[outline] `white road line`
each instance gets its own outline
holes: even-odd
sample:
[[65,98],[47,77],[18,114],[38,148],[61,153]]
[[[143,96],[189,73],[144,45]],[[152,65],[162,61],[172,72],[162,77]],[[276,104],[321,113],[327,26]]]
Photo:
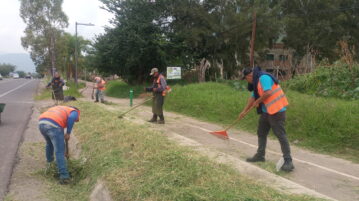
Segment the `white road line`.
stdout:
[[32,81],[29,81],[15,88],[4,93],[0,95],[0,98],[11,93],[16,90],[22,87]]
[[[317,164],[299,159],[295,158],[293,158],[293,160],[319,168],[327,171],[330,172],[343,176],[359,181],[359,177],[358,177],[341,172],[325,167]],[[258,146],[242,141],[231,137],[228,138],[230,139],[237,142],[247,145],[254,148],[257,148]],[[202,130],[206,132],[213,132],[213,131],[203,128],[199,126],[195,126],[190,124],[185,124],[188,126]],[[268,150],[266,151],[268,152],[277,155],[282,156],[282,154],[274,151]]]

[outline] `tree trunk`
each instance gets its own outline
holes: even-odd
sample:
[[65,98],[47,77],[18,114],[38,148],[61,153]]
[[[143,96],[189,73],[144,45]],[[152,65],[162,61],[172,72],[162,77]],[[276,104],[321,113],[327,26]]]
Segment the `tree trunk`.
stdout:
[[223,79],[224,78],[223,73],[224,75],[224,68],[223,59],[221,59],[219,63],[217,60],[217,65],[220,70],[220,79]]
[[205,82],[205,73],[208,68],[210,68],[210,64],[208,60],[204,58],[203,58],[200,63],[197,67],[198,77],[198,81],[201,82]]
[[56,60],[55,49],[55,37],[53,32],[51,35],[51,49],[50,47],[51,53],[51,58],[52,76],[54,76],[55,71],[56,73],[56,68],[55,64]]

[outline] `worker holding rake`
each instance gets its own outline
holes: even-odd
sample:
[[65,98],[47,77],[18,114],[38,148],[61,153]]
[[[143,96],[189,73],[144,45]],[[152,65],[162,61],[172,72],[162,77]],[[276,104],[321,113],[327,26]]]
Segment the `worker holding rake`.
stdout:
[[257,132],[258,138],[258,146],[257,153],[252,157],[247,159],[248,162],[254,162],[265,161],[265,152],[269,130],[272,129],[279,141],[283,155],[284,163],[280,169],[287,172],[293,171],[294,167],[292,160],[289,143],[287,139],[285,128],[286,110],[288,103],[287,99],[279,84],[279,81],[270,74],[261,71],[259,67],[252,68],[247,68],[242,71],[243,76],[242,79],[248,81],[248,90],[252,91],[252,96],[248,99],[248,103],[239,116],[241,119],[253,106],[257,108],[257,113],[260,114]]
[[[80,110],[75,107],[69,106],[56,106],[49,109],[40,115],[39,120],[39,129],[41,133],[45,139],[46,143],[46,157],[48,164],[49,168],[54,160],[54,153],[55,151],[56,162],[58,170],[60,177],[59,184],[68,184],[70,181],[70,176],[67,167],[65,156],[68,158],[68,148],[67,143],[70,138],[70,136],[74,123],[79,121]],[[66,128],[66,134],[64,134],[64,128]]]

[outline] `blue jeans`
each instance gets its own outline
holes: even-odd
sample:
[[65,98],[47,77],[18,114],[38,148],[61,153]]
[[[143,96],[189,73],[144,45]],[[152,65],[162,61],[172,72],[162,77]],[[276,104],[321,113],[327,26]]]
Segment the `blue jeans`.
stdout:
[[46,156],[47,162],[52,162],[54,159],[54,153],[55,151],[56,161],[57,165],[60,176],[61,179],[65,179],[69,178],[69,174],[67,168],[67,166],[64,154],[66,154],[65,153],[64,130],[61,128],[57,128],[50,125],[44,124],[39,124],[39,128],[41,133],[44,137],[46,141]]
[[96,93],[95,94],[97,103],[99,100],[103,103],[104,103],[104,95],[103,91],[102,91],[98,89],[96,89]]

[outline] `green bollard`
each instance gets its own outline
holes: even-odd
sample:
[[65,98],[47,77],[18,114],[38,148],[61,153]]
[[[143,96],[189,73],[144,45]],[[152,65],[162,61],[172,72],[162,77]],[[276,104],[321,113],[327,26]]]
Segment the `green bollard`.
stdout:
[[130,95],[130,105],[132,108],[133,102],[133,91],[131,88],[130,92],[129,97]]

